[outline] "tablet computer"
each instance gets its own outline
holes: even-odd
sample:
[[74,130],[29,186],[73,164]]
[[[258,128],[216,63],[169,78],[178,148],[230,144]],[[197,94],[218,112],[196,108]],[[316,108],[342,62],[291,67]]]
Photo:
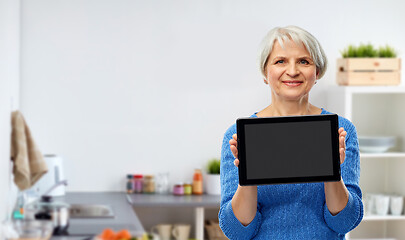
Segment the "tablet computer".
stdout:
[[240,118],[236,120],[237,128],[238,153],[239,165],[239,185],[252,185],[315,182],[336,181],[340,181],[340,163],[338,133],[338,116],[335,114],[325,114],[323,115],[295,116],[279,117],[253,118]]

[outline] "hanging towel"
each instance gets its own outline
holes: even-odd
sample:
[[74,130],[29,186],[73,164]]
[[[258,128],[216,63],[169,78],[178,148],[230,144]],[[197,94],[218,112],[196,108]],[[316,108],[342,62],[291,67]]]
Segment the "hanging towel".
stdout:
[[12,117],[11,121],[12,123],[11,146],[11,160],[14,161],[13,167],[14,181],[20,190],[24,190],[29,188],[33,185],[48,171],[47,166],[45,162],[41,153],[37,147],[34,141],[30,131],[26,123],[22,114],[18,111],[12,112]]

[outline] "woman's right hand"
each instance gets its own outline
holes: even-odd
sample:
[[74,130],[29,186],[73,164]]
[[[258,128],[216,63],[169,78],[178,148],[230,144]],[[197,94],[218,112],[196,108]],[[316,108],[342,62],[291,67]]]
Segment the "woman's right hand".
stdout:
[[230,148],[235,158],[234,163],[234,164],[237,168],[239,164],[238,156],[237,141],[237,134],[233,134],[232,137],[233,138],[229,141],[230,145]]
[[[254,218],[256,214],[257,208],[257,186],[241,186],[239,184],[237,190],[234,195],[231,202],[233,211],[236,217],[242,225],[247,226]],[[233,134],[232,138],[229,142],[230,144],[230,148],[235,158],[234,164],[237,168],[239,165],[238,153],[237,144],[237,134]]]

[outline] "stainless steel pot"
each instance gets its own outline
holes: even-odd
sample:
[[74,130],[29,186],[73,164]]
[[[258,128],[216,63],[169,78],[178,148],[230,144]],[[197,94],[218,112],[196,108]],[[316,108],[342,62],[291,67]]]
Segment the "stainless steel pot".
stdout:
[[38,220],[51,220],[53,224],[54,228],[53,235],[62,235],[67,234],[67,230],[69,226],[69,213],[70,205],[64,202],[53,201],[53,198],[50,196],[42,196],[40,200],[33,203],[32,205],[27,208],[29,212],[32,217]]

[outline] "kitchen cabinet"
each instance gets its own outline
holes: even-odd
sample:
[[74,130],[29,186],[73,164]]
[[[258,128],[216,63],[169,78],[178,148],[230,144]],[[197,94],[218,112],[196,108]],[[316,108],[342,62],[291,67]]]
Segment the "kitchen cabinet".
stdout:
[[[352,121],[357,129],[358,136],[372,135],[397,136],[397,146],[385,153],[360,153],[361,171],[360,184],[363,194],[363,202],[366,195],[372,193],[399,194],[405,196],[405,149],[405,129],[402,124],[405,122],[405,88],[401,86],[374,86],[352,87],[336,86],[329,89],[327,95],[327,110],[334,112]],[[348,234],[350,239],[363,238],[386,238],[405,239],[405,215],[395,216],[390,215],[384,216],[365,215],[362,221],[358,227]]]

